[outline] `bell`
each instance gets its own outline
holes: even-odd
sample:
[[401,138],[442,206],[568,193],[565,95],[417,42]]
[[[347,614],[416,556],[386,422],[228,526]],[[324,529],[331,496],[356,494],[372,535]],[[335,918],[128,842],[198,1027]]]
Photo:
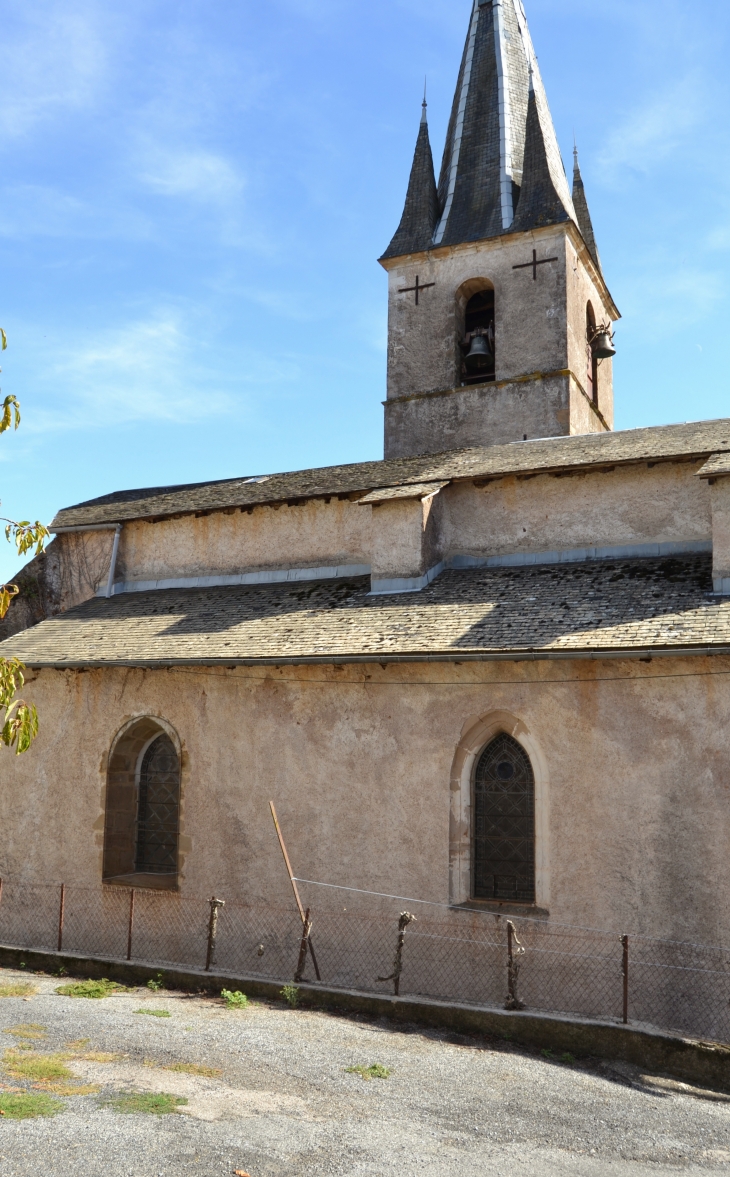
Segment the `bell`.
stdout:
[[472,337],[469,351],[464,359],[465,367],[469,373],[476,373],[486,370],[492,366],[494,359],[493,353],[490,347],[488,337],[480,332],[476,332]]
[[599,327],[596,330],[591,341],[591,346],[593,354],[596,359],[607,359],[616,356],[616,350],[613,344],[613,337],[609,327]]

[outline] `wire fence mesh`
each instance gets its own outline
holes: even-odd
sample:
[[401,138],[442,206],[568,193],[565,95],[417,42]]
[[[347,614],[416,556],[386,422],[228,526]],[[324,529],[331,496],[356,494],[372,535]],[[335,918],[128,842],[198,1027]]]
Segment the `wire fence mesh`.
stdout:
[[397,897],[366,898],[347,889],[331,889],[311,903],[309,936],[296,907],[250,904],[237,900],[193,898],[173,892],[111,886],[96,888],[39,884],[9,879],[0,880],[0,943],[6,947],[66,953],[110,961],[128,960],[153,966],[210,971],[220,975],[285,983],[304,980],[331,988],[441,1000],[482,1007],[535,1011],[649,1027],[730,1044],[730,949],[614,933],[440,905],[411,903],[412,912]]

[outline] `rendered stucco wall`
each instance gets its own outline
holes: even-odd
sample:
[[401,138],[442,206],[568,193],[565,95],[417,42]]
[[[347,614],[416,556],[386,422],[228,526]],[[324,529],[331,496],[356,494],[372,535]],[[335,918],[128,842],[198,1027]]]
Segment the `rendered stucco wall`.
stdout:
[[41,714],[41,735],[30,754],[0,754],[0,875],[53,882],[100,885],[107,761],[116,732],[134,715],[159,716],[178,732],[183,750],[182,894],[290,904],[291,896],[267,808],[271,797],[277,805],[296,870],[303,877],[442,902],[449,901],[453,768],[463,736],[494,714],[510,715],[540,759],[546,814],[541,852],[550,885],[543,901],[554,921],[710,943],[726,943],[730,935],[730,658],[565,662],[167,671],[41,671],[27,689]]

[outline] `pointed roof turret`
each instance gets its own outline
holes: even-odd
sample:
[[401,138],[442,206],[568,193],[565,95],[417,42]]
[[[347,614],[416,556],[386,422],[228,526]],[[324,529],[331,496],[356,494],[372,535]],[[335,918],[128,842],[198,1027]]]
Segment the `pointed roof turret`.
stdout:
[[547,105],[540,100],[531,68],[522,182],[519,198],[511,231],[525,231],[548,225],[562,223],[577,219],[567,187],[567,181],[558,152]]
[[402,219],[394,237],[383,256],[385,259],[430,249],[439,210],[434,167],[427,120],[427,103],[424,96],[422,116]]
[[544,147],[545,165],[550,183],[569,216],[573,219],[573,207],[555,133],[528,28],[522,0],[473,0],[472,14],[449,126],[439,185],[440,217],[434,236],[434,246],[454,244],[493,237],[511,230],[523,177],[531,69],[538,120]]
[[576,222],[587,247],[600,272],[601,264],[591,218],[588,206],[578,160],[577,144],[574,149],[574,165],[572,198],[577,218]]

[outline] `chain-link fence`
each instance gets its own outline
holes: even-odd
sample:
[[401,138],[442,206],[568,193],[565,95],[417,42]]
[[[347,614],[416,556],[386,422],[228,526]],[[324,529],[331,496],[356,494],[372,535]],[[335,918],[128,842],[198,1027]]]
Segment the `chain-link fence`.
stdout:
[[172,892],[110,886],[94,889],[6,880],[0,881],[0,944],[9,947],[61,952],[112,961],[126,960],[160,967],[214,971],[219,975],[277,982],[308,981],[329,988],[437,999],[480,1007],[538,1011],[652,1027],[730,1044],[730,950],[556,924],[551,921],[513,917],[332,888],[316,893],[303,919],[296,907],[248,904],[235,900],[192,898]]

